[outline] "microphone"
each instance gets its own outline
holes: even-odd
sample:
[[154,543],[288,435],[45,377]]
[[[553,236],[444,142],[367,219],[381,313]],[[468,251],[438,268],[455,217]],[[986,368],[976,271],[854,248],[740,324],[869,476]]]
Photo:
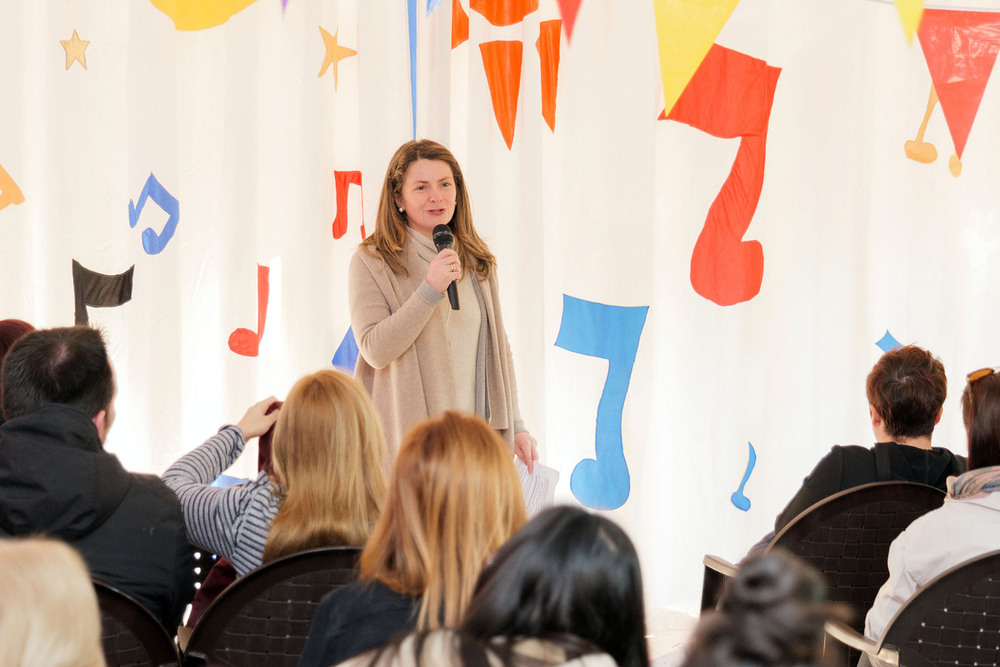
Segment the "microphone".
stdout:
[[[438,252],[445,248],[452,248],[454,240],[453,234],[450,228],[445,224],[440,224],[435,226],[432,232],[432,237],[435,247]],[[447,292],[452,310],[459,310],[459,303],[456,283],[454,280],[447,286]]]

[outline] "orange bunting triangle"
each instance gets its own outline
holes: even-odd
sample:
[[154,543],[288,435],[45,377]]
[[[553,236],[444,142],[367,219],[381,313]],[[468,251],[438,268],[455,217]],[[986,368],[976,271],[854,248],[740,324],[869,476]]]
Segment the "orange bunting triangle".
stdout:
[[514,133],[521,76],[521,69],[523,46],[520,41],[492,41],[480,44],[485,72],[491,95],[495,117],[508,148],[511,149]]
[[453,49],[468,40],[469,36],[469,18],[461,4],[460,0],[452,0],[452,19],[451,48]]
[[25,197],[17,184],[5,169],[0,164],[0,211],[10,205],[19,205],[25,201]]
[[554,132],[555,126],[556,99],[558,84],[558,73],[560,53],[561,20],[549,20],[540,23],[540,33],[535,45],[540,57],[542,114],[550,129]]
[[494,26],[506,26],[521,22],[529,14],[537,10],[539,4],[538,0],[471,0],[470,8],[484,16]]

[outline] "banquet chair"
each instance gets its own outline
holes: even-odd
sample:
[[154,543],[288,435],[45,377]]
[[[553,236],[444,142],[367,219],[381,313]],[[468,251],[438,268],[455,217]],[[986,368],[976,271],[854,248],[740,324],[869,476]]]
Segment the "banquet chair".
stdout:
[[317,605],[327,593],[357,579],[357,563],[361,549],[357,547],[323,547],[290,555],[271,562],[243,576],[221,593],[205,611],[187,641],[183,664],[187,667],[195,667],[219,663],[235,667],[265,665],[276,667],[295,666],[304,647]]
[[118,589],[98,581],[93,581],[101,617],[103,650],[108,667],[175,667],[180,664],[178,651],[173,641],[161,624],[141,603]]

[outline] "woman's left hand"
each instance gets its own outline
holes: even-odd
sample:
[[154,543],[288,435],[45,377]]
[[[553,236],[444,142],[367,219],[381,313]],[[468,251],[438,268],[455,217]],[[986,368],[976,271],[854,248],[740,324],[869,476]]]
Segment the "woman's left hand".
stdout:
[[533,473],[533,462],[538,460],[537,441],[530,433],[525,431],[516,434],[514,438],[514,454],[527,466],[529,474]]

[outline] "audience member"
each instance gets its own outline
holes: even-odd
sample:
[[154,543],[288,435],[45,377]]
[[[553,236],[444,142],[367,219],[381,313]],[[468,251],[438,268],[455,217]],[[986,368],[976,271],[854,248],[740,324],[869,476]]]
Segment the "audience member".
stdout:
[[97,600],[85,563],[73,549],[58,541],[45,538],[0,540],[0,665],[11,667],[106,667],[101,641],[101,623]]
[[801,488],[775,520],[776,533],[810,506],[840,491],[876,481],[910,481],[934,486],[944,491],[947,477],[960,474],[966,470],[965,460],[946,449],[932,446],[932,433],[941,416],[947,391],[947,381],[943,364],[929,352],[917,346],[909,345],[887,352],[879,359],[868,376],[866,386],[872,429],[877,442],[871,449],[858,446],[834,446],[805,479]]
[[360,558],[361,580],[328,594],[319,605],[299,667],[327,667],[386,643],[403,630],[453,627],[461,620],[484,563],[527,521],[521,486],[503,438],[482,419],[450,411],[416,425],[404,438],[394,465],[386,507]]
[[880,590],[866,619],[865,634],[873,640],[879,639],[893,615],[917,590],[937,575],[966,560],[1000,548],[1000,492],[1000,448],[1000,376],[994,369],[986,368],[969,374],[962,396],[963,419],[967,433],[969,471],[948,481],[947,495],[943,506],[916,519],[891,544],[888,556],[889,578]]
[[5,359],[0,380],[0,403],[8,420],[0,429],[0,536],[19,536],[40,533],[62,538],[79,551],[88,565],[92,577],[122,590],[141,602],[168,628],[175,628],[194,590],[190,551],[180,506],[174,494],[155,476],[130,473],[102,446],[114,421],[115,376],[101,333],[87,326],[35,330],[15,342]]
[[[375,410],[363,387],[349,376],[331,369],[303,377],[294,385],[280,410],[268,413],[273,397],[252,405],[238,424],[226,426],[196,449],[180,458],[163,475],[164,482],[178,494],[192,541],[230,560],[240,576],[280,556],[315,547],[364,544],[371,532],[383,503],[386,486],[384,469],[385,443]],[[212,482],[240,456],[248,439],[264,434],[277,419],[272,454],[274,480],[264,471],[247,483],[221,488],[211,486]]]
[[818,667],[825,664],[821,658],[826,620],[846,620],[847,612],[845,608],[825,602],[825,586],[819,573],[810,566],[779,549],[766,554],[747,557],[737,574],[728,584],[717,611],[709,612],[699,622],[687,646],[681,667]]
[[379,651],[352,659],[351,666],[389,667],[407,665],[470,664],[468,656],[479,656],[475,664],[532,665],[618,665],[622,667],[645,667],[649,662],[646,642],[642,584],[638,558],[629,537],[614,522],[575,507],[551,507],[533,519],[502,547],[480,576],[464,620],[456,631],[444,630],[413,634]]
[[[25,334],[35,329],[32,325],[21,320],[15,319],[0,320],[0,369],[2,369],[3,360],[13,343]],[[0,408],[0,424],[4,423],[4,418],[2,408]]]

